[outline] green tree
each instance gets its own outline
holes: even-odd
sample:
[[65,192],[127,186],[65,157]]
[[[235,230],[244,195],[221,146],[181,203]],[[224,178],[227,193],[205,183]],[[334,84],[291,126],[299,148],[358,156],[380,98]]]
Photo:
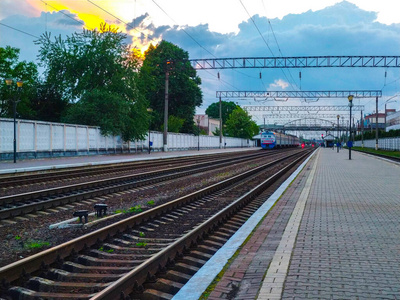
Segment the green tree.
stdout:
[[[33,62],[19,61],[19,56],[20,50],[11,46],[7,46],[4,48],[0,46],[0,78],[1,82],[0,87],[0,117],[4,117],[13,118],[13,102],[9,101],[15,96],[17,96],[17,89],[16,80],[23,80],[23,87],[18,94],[18,100],[20,101],[17,105],[17,115],[19,118],[30,119],[34,119],[36,114],[32,106],[31,100],[33,95],[34,95],[38,79],[38,75],[37,66]],[[5,79],[10,78],[14,80],[13,84],[10,87],[6,86]]]
[[[228,119],[230,114],[239,106],[237,105],[233,102],[221,101],[221,102],[222,121],[224,125]],[[206,110],[205,112],[210,118],[219,119],[219,111],[220,109],[219,102],[215,102],[217,103],[212,103]]]
[[259,129],[257,125],[251,118],[248,113],[238,106],[230,115],[226,123],[226,131],[229,136],[247,139],[251,138],[259,132]]
[[46,85],[57,87],[57,91],[69,104],[69,108],[62,120],[68,122],[96,126],[100,126],[102,133],[106,135],[121,135],[124,140],[139,139],[143,138],[147,132],[150,116],[146,110],[148,105],[139,92],[137,85],[138,63],[129,46],[125,43],[126,35],[119,32],[106,24],[101,24],[100,30],[85,30],[81,33],[75,33],[63,40],[60,35],[52,41],[50,34],[43,34],[37,42],[40,46],[39,57],[40,63],[45,69]]
[[140,82],[139,87],[146,99],[150,102],[150,106],[153,110],[153,117],[152,128],[156,130],[160,130],[164,122],[165,88],[166,73],[168,70],[169,78],[168,114],[185,121],[179,131],[193,133],[195,125],[193,121],[196,106],[202,105],[202,93],[200,88],[201,80],[197,75],[195,70],[190,64],[188,60],[188,53],[174,44],[162,40],[157,46],[151,45],[145,54],[145,58],[140,71]]
[[216,130],[212,132],[214,136],[219,136],[220,134],[220,130],[217,126],[215,129]]
[[[169,115],[168,120],[168,131],[170,132],[179,133],[183,125],[185,120],[181,118],[176,117],[172,115]],[[164,124],[163,125],[162,123],[161,128],[163,131]]]
[[35,92],[32,96],[31,101],[32,108],[35,113],[34,119],[43,121],[54,122],[61,122],[62,118],[69,106],[68,101],[61,95],[56,87],[51,86],[39,83],[35,88]]

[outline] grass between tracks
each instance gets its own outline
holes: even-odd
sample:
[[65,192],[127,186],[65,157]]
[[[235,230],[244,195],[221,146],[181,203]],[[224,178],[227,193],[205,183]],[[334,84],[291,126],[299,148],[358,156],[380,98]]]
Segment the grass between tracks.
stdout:
[[352,147],[352,149],[357,151],[369,153],[376,154],[384,155],[392,157],[400,158],[400,151],[386,150],[381,150],[383,149],[376,150],[372,148]]

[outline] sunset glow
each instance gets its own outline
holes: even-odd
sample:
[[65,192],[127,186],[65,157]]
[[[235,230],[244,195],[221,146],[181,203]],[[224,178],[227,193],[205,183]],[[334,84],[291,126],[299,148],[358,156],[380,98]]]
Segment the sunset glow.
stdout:
[[[140,49],[141,55],[147,50],[152,41],[154,45],[162,39],[150,41],[142,36],[142,34],[149,35],[153,34],[147,28],[146,30],[140,29],[136,30],[132,28],[126,29],[126,25],[110,15],[111,14],[119,18],[126,23],[132,22],[132,13],[134,9],[133,4],[132,6],[133,1],[111,1],[107,0],[101,1],[93,1],[99,8],[87,1],[65,0],[54,1],[52,0],[45,0],[41,1],[35,0],[26,0],[38,13],[52,13],[62,11],[67,11],[76,16],[70,16],[85,24],[84,28],[92,30],[97,29],[102,22],[117,27],[119,31],[132,36],[131,43],[132,48]],[[103,11],[102,9],[106,10],[107,12]]]

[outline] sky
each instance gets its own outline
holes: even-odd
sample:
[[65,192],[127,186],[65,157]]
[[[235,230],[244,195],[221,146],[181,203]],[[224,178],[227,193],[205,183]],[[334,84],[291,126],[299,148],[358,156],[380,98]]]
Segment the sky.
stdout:
[[[52,36],[69,35],[76,31],[81,32],[83,24],[90,29],[96,28],[103,21],[115,25],[127,35],[127,43],[145,52],[150,43],[155,44],[163,39],[173,43],[188,52],[191,59],[207,58],[258,57],[377,55],[400,55],[400,19],[396,0],[351,0],[347,1],[327,0],[280,1],[262,0],[204,0],[200,1],[172,0],[0,0],[0,47],[8,45],[22,49],[20,59],[37,62],[38,46],[33,42],[46,31],[51,32]],[[383,112],[386,101],[387,108],[400,109],[400,68],[304,68],[300,69],[246,69],[197,71],[202,80],[203,105],[197,109],[197,113],[203,113],[210,104],[217,101],[216,91],[230,91],[301,90],[305,91],[356,90],[382,90],[383,97],[379,99],[379,111]],[[319,105],[347,105],[347,99],[223,99],[236,102],[240,105],[296,106]],[[353,104],[365,106],[365,113],[375,113],[375,99],[355,99]],[[262,113],[254,117],[256,122],[261,123]]]

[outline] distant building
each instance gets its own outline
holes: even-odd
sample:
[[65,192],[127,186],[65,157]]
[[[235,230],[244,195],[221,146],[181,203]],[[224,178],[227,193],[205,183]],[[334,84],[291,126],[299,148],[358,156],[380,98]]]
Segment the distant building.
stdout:
[[[400,129],[400,111],[393,110],[394,112],[387,113],[386,120],[386,131]],[[389,111],[388,109],[387,111]]]
[[[375,114],[371,114],[364,117],[364,130],[372,130],[376,129],[376,112]],[[384,129],[385,127],[385,118],[386,114],[384,113],[378,113],[378,129]]]
[[327,134],[324,138],[325,147],[333,147],[334,145],[334,143],[333,143],[335,139],[335,137],[331,134]]
[[[203,115],[195,115],[194,118],[194,122],[196,125],[197,126],[199,125],[200,129],[200,130],[204,130],[207,134],[208,135],[212,136],[214,135],[213,132],[215,132],[218,127],[219,130],[220,124],[220,120],[218,119],[214,119],[207,117],[209,116],[205,114]],[[199,124],[198,123],[199,120]]]

